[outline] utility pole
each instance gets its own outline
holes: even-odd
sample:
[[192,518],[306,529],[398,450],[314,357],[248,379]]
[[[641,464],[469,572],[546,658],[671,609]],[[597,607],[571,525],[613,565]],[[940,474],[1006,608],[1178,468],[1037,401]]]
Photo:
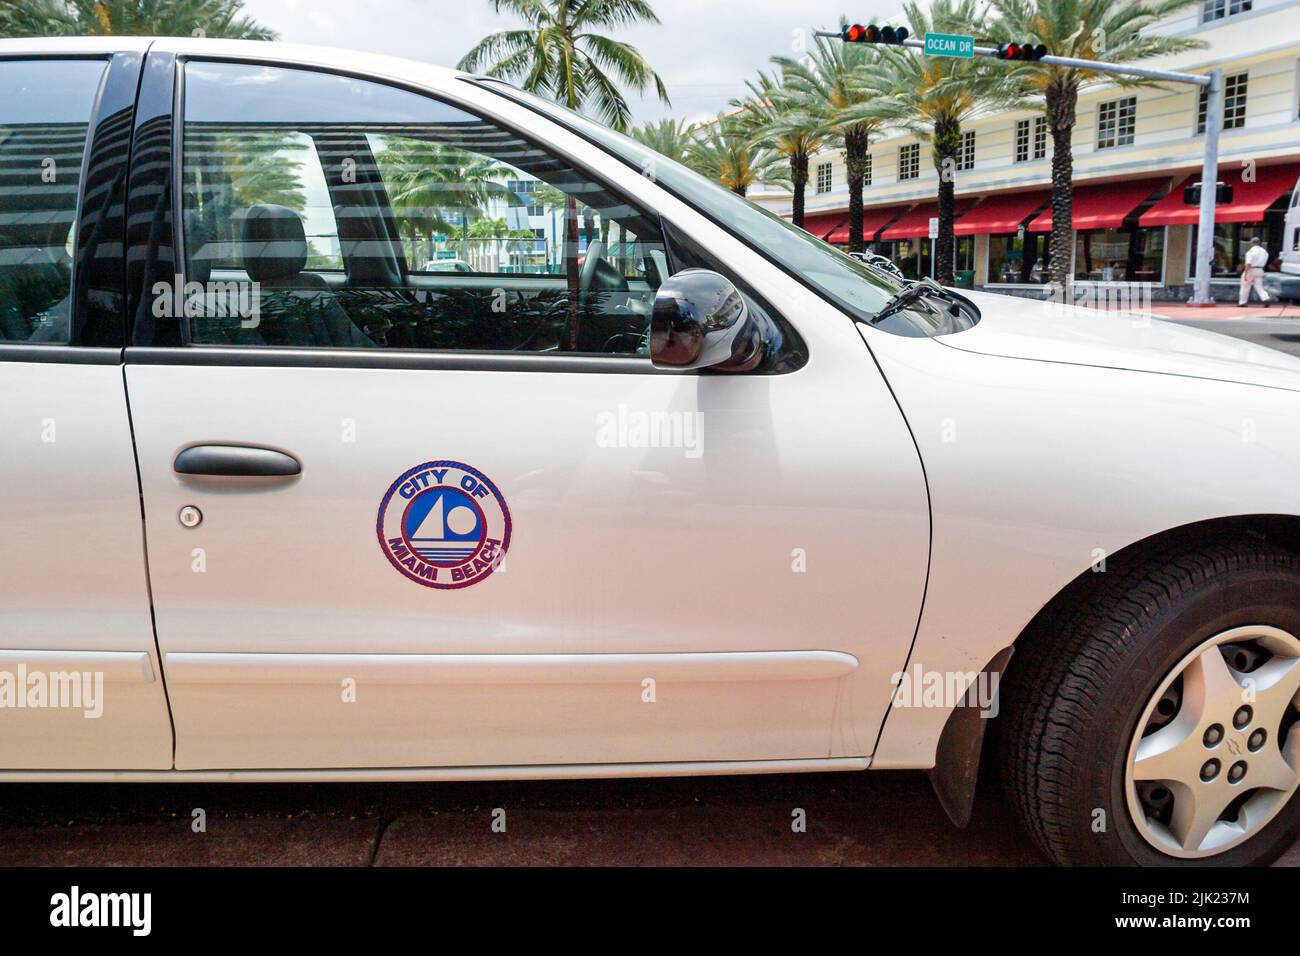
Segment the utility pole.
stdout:
[[[1103,61],[1046,55],[1033,58],[1035,62],[1096,73],[1135,77],[1194,86],[1208,91],[1205,136],[1205,147],[1202,167],[1196,266],[1192,304],[1213,305],[1210,288],[1218,170],[1218,150],[1224,94],[1221,70],[1216,68],[1204,75],[1160,70],[1136,65],[1107,63]],[[978,56],[1002,59],[997,48],[973,45],[973,38],[963,37],[968,43],[962,53],[943,55]],[[923,39],[909,38],[891,44],[925,51],[926,45]],[[845,34],[839,31],[815,31],[815,36],[845,40]]]

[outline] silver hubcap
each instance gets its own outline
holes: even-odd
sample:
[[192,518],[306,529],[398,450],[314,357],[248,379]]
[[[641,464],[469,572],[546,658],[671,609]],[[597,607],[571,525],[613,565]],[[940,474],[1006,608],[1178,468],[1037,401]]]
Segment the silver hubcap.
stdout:
[[1202,858],[1221,853],[1253,837],[1285,806],[1300,782],[1300,727],[1295,727],[1300,706],[1300,640],[1283,630],[1265,626],[1235,628],[1211,638],[1184,658],[1163,681],[1143,712],[1128,753],[1125,784],[1129,813],[1142,836],[1160,851],[1180,858]]

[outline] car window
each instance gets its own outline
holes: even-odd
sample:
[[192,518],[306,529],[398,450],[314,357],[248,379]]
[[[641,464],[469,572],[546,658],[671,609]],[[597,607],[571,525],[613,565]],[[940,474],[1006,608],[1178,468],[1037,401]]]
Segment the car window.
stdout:
[[74,235],[85,147],[93,106],[106,66],[106,60],[20,60],[0,62],[0,341],[69,342]]
[[644,354],[654,295],[666,269],[663,238],[657,221],[540,146],[481,118],[423,95],[358,79],[317,71],[219,62],[190,61],[184,75],[182,218],[187,286],[184,312],[193,344]]
[[496,80],[478,78],[472,81],[489,90],[517,101],[591,141],[678,196],[811,285],[855,318],[868,319],[880,310],[902,286],[900,282],[857,261],[774,214],[724,188],[680,164],[635,141],[564,107]]

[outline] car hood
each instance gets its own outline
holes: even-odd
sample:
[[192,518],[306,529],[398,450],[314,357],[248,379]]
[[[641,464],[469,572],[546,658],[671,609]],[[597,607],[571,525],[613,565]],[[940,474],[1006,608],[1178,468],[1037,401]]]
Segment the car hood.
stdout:
[[955,349],[989,355],[1175,375],[1282,388],[1300,391],[1300,358],[1214,332],[1195,329],[1133,313],[1109,312],[990,293],[961,292],[979,307],[982,319],[970,330],[937,337],[936,341]]

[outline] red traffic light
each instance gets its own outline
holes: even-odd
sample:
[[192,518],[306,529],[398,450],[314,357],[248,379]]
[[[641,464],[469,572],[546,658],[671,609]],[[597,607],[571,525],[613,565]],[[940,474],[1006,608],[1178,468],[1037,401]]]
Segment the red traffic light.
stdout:
[[895,45],[901,45],[909,35],[907,27],[897,27],[887,26],[880,28],[873,24],[866,26],[859,24],[843,26],[841,35],[844,42],[853,43],[881,43]]
[[998,45],[995,56],[1005,60],[1032,61],[1040,60],[1047,55],[1047,49],[1045,45],[1041,44],[1007,42]]

